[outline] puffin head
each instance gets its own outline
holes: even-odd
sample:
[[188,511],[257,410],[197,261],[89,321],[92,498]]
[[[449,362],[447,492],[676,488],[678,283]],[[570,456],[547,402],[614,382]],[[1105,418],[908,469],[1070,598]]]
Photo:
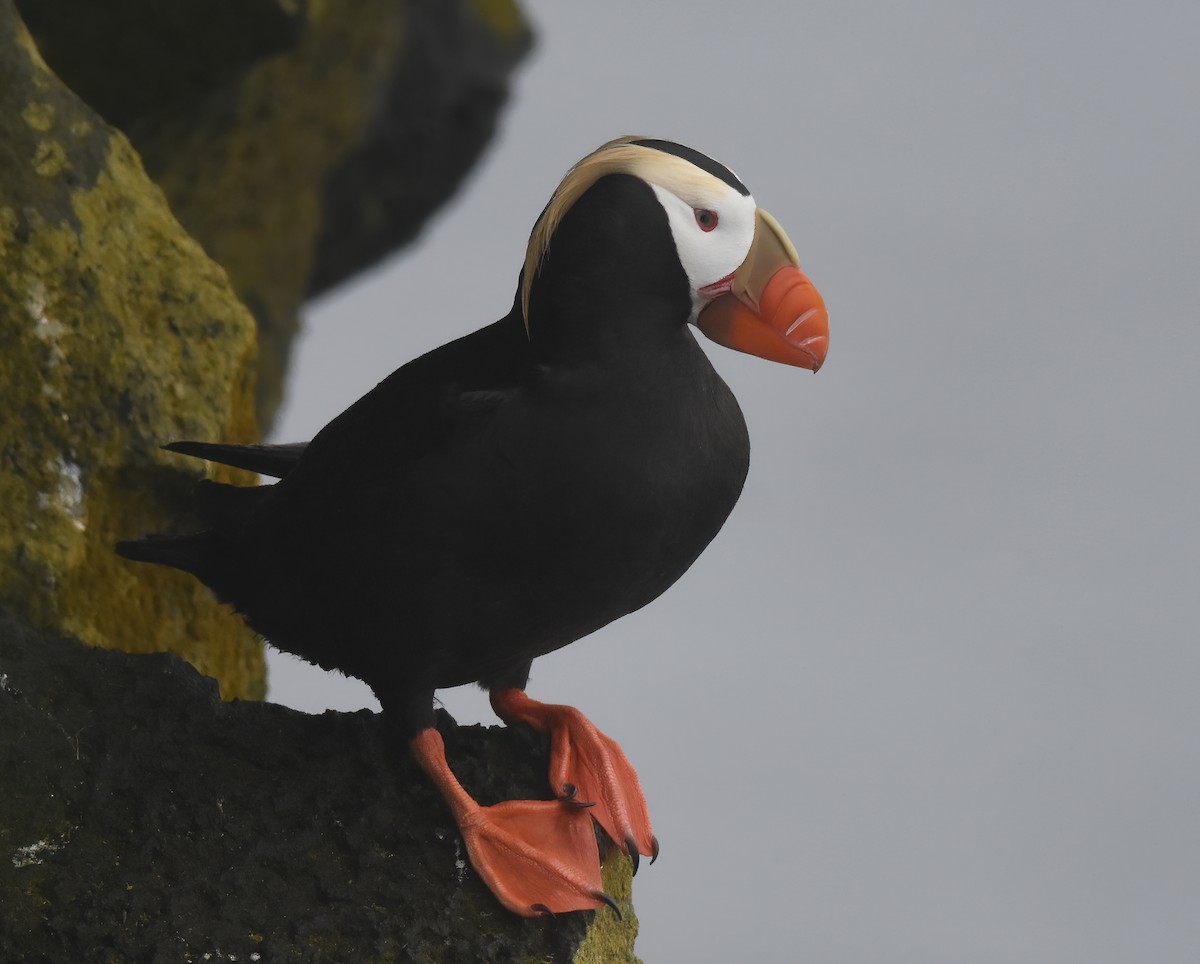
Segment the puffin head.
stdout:
[[[824,361],[828,346],[828,316],[822,297],[800,269],[795,248],[774,218],[756,205],[752,195],[732,171],[698,151],[668,140],[629,136],[610,141],[575,164],[557,188],[530,235],[519,297],[527,330],[532,336],[538,309],[534,293],[543,272],[573,258],[585,259],[617,275],[648,274],[655,271],[679,291],[680,314],[713,341],[737,350],[816,371]],[[671,266],[657,264],[650,240],[669,231]],[[602,276],[596,283],[614,290],[630,285],[634,278]],[[656,224],[643,223],[631,209],[636,204],[653,207]],[[560,230],[573,235],[571,251],[559,257]],[[682,277],[686,278],[689,300],[682,300]],[[584,275],[577,269],[570,272],[576,280]]]

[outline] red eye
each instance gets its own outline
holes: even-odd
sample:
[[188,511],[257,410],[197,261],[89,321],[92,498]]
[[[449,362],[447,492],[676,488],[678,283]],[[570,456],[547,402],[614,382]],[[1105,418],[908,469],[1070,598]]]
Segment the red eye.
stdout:
[[716,228],[718,223],[718,213],[712,210],[695,208],[694,215],[697,223],[702,231],[709,232]]

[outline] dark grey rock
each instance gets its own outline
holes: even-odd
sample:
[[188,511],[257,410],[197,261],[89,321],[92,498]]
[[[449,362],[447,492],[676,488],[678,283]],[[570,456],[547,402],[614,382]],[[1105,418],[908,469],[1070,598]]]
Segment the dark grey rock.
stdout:
[[[0,960],[168,961],[199,960],[279,961],[572,961],[596,913],[568,914],[553,921],[520,919],[504,911],[467,866],[456,830],[441,801],[379,715],[368,712],[309,715],[268,703],[219,700],[216,684],[171,654],[137,655],[87,648],[75,641],[41,633],[0,610],[0,907]],[[439,725],[462,782],[485,803],[515,796],[545,797],[546,747],[533,733],[504,728],[458,727],[443,713]],[[637,927],[626,904],[626,926]]]

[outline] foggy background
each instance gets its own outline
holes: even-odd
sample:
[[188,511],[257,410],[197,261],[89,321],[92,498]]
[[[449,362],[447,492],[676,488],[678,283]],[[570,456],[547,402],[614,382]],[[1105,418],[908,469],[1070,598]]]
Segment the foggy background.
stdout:
[[[533,697],[576,704],[623,746],[641,774],[663,855],[634,882],[646,962],[1200,962],[1200,397],[1195,384],[1200,356],[1200,3],[719,3],[523,1],[540,43],[520,74],[498,138],[470,183],[412,250],[310,310],[275,440],[303,440],[402,362],[507,312],[531,225],[568,165],[604,141],[627,132],[673,138],[731,166],[788,232],[831,311],[831,352],[819,376],[706,345],[743,407],[754,444],[749,485],[724,531],[677,586],[645,610],[534,664]],[[376,706],[364,686],[273,654],[270,698],[309,710]],[[441,694],[459,721],[494,720],[481,693],[469,687]]]

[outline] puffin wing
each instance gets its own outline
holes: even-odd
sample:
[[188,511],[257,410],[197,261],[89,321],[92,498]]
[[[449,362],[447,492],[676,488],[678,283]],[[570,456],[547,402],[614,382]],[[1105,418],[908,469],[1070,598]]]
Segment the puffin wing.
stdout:
[[392,471],[447,446],[502,405],[522,384],[529,364],[528,343],[519,313],[515,312],[503,319],[431,351],[396,370],[329,423],[304,447],[298,475],[339,465],[342,472],[374,474],[385,468]]
[[[486,415],[506,398],[518,384],[527,358],[527,343],[519,317],[511,316],[445,345],[400,368],[324,427],[311,442],[238,444],[180,440],[161,446],[167,451],[228,465],[279,480],[289,475],[309,452],[323,461],[352,462],[373,461],[385,453],[396,459],[417,456],[452,435],[458,425]],[[380,435],[379,426],[389,427],[385,435]]]

